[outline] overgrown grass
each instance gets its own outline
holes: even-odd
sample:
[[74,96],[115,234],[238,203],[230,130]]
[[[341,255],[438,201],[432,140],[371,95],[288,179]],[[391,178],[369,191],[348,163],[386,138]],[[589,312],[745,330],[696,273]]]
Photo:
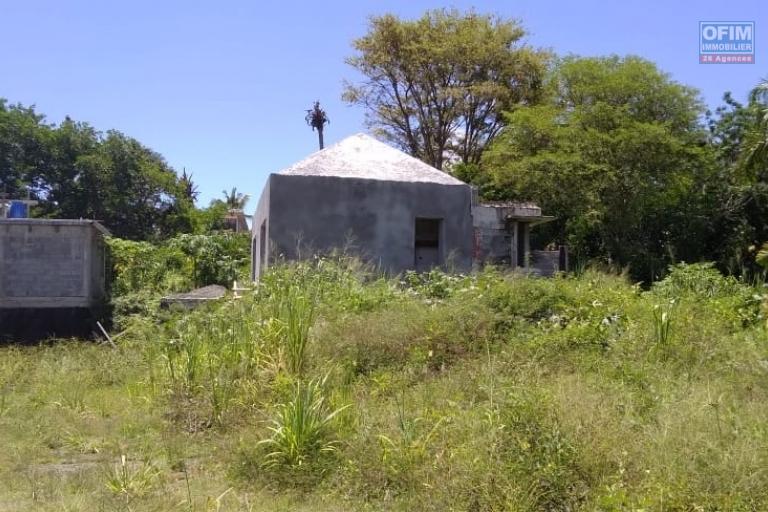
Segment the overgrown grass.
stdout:
[[538,279],[488,270],[470,276],[410,275],[387,281],[351,259],[322,259],[274,268],[249,295],[160,321],[139,316],[129,319],[116,348],[64,340],[38,347],[4,347],[0,359],[0,444],[0,510],[543,510],[547,511],[768,510],[768,341],[764,316],[765,287],[723,277],[709,266],[683,265],[673,268],[668,278],[646,291],[618,276],[586,270],[578,276]]
[[324,387],[326,382],[326,378],[306,382],[296,381],[295,390],[290,400],[277,406],[277,414],[270,429],[272,436],[258,443],[266,449],[263,455],[262,466],[268,468],[278,468],[282,466],[294,469],[304,464],[314,462],[325,454],[336,451],[337,442],[334,438],[332,422],[336,416],[348,406],[329,411],[327,407]]

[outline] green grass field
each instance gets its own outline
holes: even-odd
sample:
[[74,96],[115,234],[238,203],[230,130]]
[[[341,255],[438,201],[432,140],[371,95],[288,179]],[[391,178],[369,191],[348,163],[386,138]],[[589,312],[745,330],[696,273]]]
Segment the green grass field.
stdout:
[[768,342],[764,314],[765,288],[725,278],[706,266],[678,266],[666,280],[646,291],[619,276],[596,272],[545,280],[486,271],[475,276],[408,275],[401,281],[378,278],[349,263],[320,260],[271,272],[253,293],[190,313],[124,319],[116,347],[61,339],[38,347],[4,346],[0,351],[0,510],[173,510],[186,511],[273,510],[750,511],[768,510]]

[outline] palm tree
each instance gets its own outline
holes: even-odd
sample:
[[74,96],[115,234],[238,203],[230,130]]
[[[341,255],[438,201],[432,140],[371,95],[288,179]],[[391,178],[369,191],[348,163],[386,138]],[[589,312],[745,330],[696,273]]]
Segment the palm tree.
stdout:
[[230,210],[243,210],[245,206],[250,198],[249,195],[238,192],[237,191],[236,187],[233,187],[230,192],[223,190],[222,192],[225,198],[224,202]]
[[195,185],[192,179],[193,175],[191,172],[188,176],[184,167],[182,175],[179,178],[179,183],[182,188],[182,192],[185,198],[189,199],[190,201],[195,202],[199,195],[199,191],[197,185]]
[[330,120],[325,111],[320,108],[319,101],[316,101],[312,109],[307,109],[305,119],[308,125],[312,127],[313,132],[316,128],[318,132],[319,146],[321,151],[324,147],[323,131],[326,124],[330,124]]

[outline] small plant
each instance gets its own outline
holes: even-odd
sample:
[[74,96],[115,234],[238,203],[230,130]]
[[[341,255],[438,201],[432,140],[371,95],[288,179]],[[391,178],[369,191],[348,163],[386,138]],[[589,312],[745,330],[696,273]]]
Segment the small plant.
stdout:
[[400,404],[398,411],[398,437],[392,438],[380,433],[378,437],[382,450],[382,462],[392,465],[394,469],[398,466],[407,471],[424,459],[430,449],[433,438],[437,435],[442,424],[446,418],[441,416],[429,429],[419,427],[424,421],[423,417],[411,418],[406,416],[404,404]]
[[284,311],[285,333],[285,345],[289,370],[299,376],[303,371],[306,364],[306,354],[309,337],[309,331],[314,319],[315,308],[314,301],[302,294],[292,293],[286,302]]
[[414,293],[423,297],[428,300],[444,300],[454,295],[455,293],[467,288],[472,285],[472,279],[459,275],[451,275],[437,269],[434,269],[426,273],[420,273],[413,271],[407,271],[403,277],[401,285]]
[[336,451],[336,442],[333,438],[332,423],[335,417],[349,406],[345,406],[329,412],[323,391],[327,378],[312,380],[307,383],[297,382],[292,399],[288,402],[278,406],[278,413],[270,429],[273,433],[271,438],[260,441],[259,444],[271,450],[264,456],[263,465],[267,467],[285,466],[295,468],[312,461],[321,454]]
[[309,332],[315,319],[317,296],[314,292],[298,285],[289,283],[279,283],[270,295],[271,317],[266,321],[272,343],[277,342],[275,349],[281,357],[285,356],[285,363],[289,372],[295,375],[301,375],[306,365],[309,340]]
[[107,472],[106,481],[105,485],[110,492],[128,502],[137,497],[143,496],[147,494],[159,476],[159,471],[155,466],[147,462],[137,465],[134,468],[128,461],[126,455],[123,454],[119,464],[117,464]]
[[667,344],[670,338],[673,312],[676,303],[673,298],[667,305],[655,305],[653,309],[654,329],[655,341],[659,344]]

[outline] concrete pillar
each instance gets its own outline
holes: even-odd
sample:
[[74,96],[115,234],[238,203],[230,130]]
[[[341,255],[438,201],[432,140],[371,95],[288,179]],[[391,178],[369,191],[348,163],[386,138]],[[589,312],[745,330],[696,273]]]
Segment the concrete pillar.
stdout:
[[564,245],[559,246],[558,270],[562,272],[568,272],[569,268],[568,257],[568,248]]
[[92,253],[93,247],[95,242],[94,237],[94,231],[89,225],[81,228],[83,243],[81,247],[77,247],[77,243],[73,243],[75,251],[81,251],[82,257],[81,263],[83,270],[82,285],[83,295],[89,303],[93,303],[92,278],[93,280]]
[[527,223],[521,223],[523,233],[524,255],[524,265],[527,270],[530,266],[530,224],[526,222]]
[[519,232],[519,222],[514,221],[511,231],[512,234],[510,246],[511,246],[510,254],[511,258],[510,262],[510,266],[512,269],[517,268],[518,264],[518,258],[517,247]]

